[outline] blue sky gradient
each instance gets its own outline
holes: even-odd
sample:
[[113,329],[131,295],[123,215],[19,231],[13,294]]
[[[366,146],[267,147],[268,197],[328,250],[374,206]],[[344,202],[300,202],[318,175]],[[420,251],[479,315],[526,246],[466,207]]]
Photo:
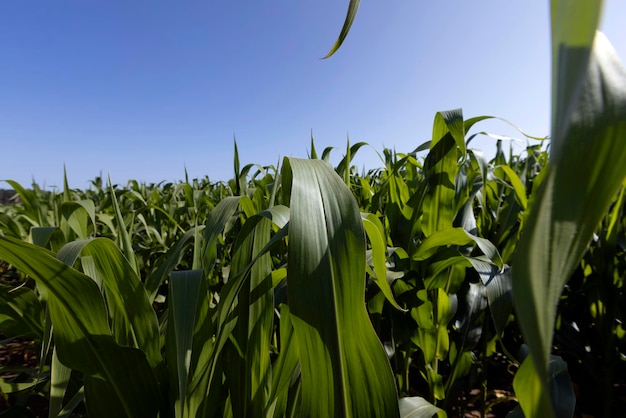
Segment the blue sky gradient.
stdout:
[[[237,139],[242,164],[276,165],[283,156],[307,156],[312,129],[318,150],[335,145],[334,159],[341,158],[348,135],[351,142],[366,141],[373,147],[360,150],[354,163],[370,169],[381,165],[376,153],[385,146],[407,153],[429,138],[435,112],[462,107],[465,117],[493,115],[508,119],[530,134],[542,137],[549,134],[550,66],[548,1],[490,1],[422,2],[413,0],[363,1],[354,26],[341,50],[330,59],[321,60],[335,41],[345,17],[347,1],[329,0],[308,1],[274,0],[260,2],[206,1],[35,0],[3,2],[0,6],[0,146],[3,154],[0,179],[13,179],[28,187],[33,180],[45,187],[61,187],[64,164],[72,188],[86,188],[95,176],[110,174],[112,182],[124,184],[130,179],[147,182],[183,180],[185,167],[191,178],[208,176],[214,181],[232,178],[233,136]],[[623,60],[626,55],[625,1],[607,0],[602,27]],[[477,125],[478,130],[519,137],[517,132],[501,122],[493,121]],[[485,137],[472,144],[492,155],[495,140]]]

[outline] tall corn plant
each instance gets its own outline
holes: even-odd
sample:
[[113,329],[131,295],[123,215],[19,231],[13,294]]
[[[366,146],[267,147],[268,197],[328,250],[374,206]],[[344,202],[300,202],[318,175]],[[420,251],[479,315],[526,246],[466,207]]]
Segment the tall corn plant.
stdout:
[[552,82],[552,143],[548,172],[530,210],[530,215],[520,241],[513,272],[513,287],[518,319],[530,351],[530,357],[522,366],[515,379],[516,392],[526,416],[561,416],[568,411],[552,408],[553,404],[558,407],[559,399],[550,399],[550,392],[546,387],[549,359],[557,304],[564,286],[585,252],[593,234],[626,176],[626,73],[607,39],[596,31],[601,9],[601,1],[564,1],[553,0],[551,4],[553,61]]

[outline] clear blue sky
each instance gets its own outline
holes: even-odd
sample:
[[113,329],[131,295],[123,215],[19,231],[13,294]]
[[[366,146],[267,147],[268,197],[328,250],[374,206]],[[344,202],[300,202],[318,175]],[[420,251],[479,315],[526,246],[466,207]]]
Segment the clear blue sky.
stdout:
[[[360,150],[355,163],[370,168],[381,166],[375,151],[385,146],[406,153],[429,138],[435,112],[461,107],[465,116],[494,115],[506,118],[531,134],[543,137],[549,133],[549,1],[496,0],[427,2],[414,0],[363,1],[355,23],[342,49],[329,60],[321,60],[333,43],[344,20],[348,0],[295,1],[291,0],[245,1],[34,0],[1,2],[0,15],[0,179],[13,179],[29,186],[32,179],[45,186],[61,186],[64,163],[72,188],[86,188],[93,177],[110,174],[113,182],[125,184],[128,179],[150,182],[182,180],[185,166],[190,176],[222,180],[232,177],[233,135],[237,138],[242,163],[275,164],[284,156],[308,156],[311,129],[319,152],[326,146],[337,146],[336,160],[342,155],[346,140],[368,142],[373,148]],[[602,27],[623,60],[626,56],[626,1],[606,0]],[[502,123],[487,123],[477,128],[504,135],[517,134]],[[493,153],[493,140],[485,138],[473,145]]]

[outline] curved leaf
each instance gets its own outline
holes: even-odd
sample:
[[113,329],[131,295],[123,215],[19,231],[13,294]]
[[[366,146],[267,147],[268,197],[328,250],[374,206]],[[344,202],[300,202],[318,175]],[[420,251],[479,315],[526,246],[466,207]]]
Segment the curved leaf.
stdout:
[[423,204],[423,233],[428,236],[440,230],[451,227],[455,216],[455,179],[459,170],[458,159],[458,150],[465,159],[466,151],[464,132],[463,115],[460,109],[438,112],[435,117],[430,151],[426,158],[424,166],[424,172],[428,186],[428,191],[425,196]]
[[[547,381],[549,356],[558,301],[564,286],[585,251],[598,225],[626,175],[626,72],[607,39],[599,33],[593,38],[602,2],[552,0],[553,36],[553,86],[552,143],[548,172],[536,197],[519,243],[513,270],[513,291],[517,308],[517,315],[541,383]],[[541,396],[541,416],[550,416],[549,390],[538,390],[534,395]]]
[[356,16],[360,2],[360,0],[350,0],[349,6],[345,20],[339,36],[335,43],[331,49],[328,53],[323,59],[329,58],[331,56],[340,48],[348,33]]
[[113,241],[105,238],[97,238],[90,240],[78,240],[67,244],[58,252],[57,257],[69,265],[73,265],[77,256],[88,257],[93,261],[93,266],[104,286],[110,311],[114,313],[114,333],[121,339],[117,342],[124,345],[132,345],[136,340],[136,346],[144,351],[152,367],[157,367],[162,361],[160,350],[160,341],[157,318],[139,278]]
[[158,410],[160,395],[155,377],[144,353],[136,348],[118,346],[111,335],[104,301],[97,286],[93,280],[56,259],[51,252],[39,247],[13,239],[0,237],[0,258],[9,262],[47,288],[49,299],[49,307],[59,359],[64,364],[73,369],[85,373],[85,389],[89,415],[96,417],[119,416],[154,417]]
[[365,282],[365,236],[358,207],[354,198],[339,176],[323,161],[286,158],[283,165],[283,191],[291,190],[291,216],[289,230],[288,296],[296,340],[300,349],[300,359],[302,374],[302,392],[301,409],[313,417],[345,417],[398,416],[397,394],[392,372],[385,352],[375,333],[367,313],[364,300]]
[[400,416],[403,418],[431,418],[436,415],[438,417],[444,418],[447,416],[445,412],[439,408],[433,405],[425,399],[421,397],[407,397],[399,399]]
[[374,270],[374,280],[388,301],[397,309],[406,313],[407,310],[401,307],[397,302],[394,297],[389,283],[387,277],[386,258],[387,250],[380,222],[376,216],[372,214],[362,214],[363,225],[372,248],[372,259]]

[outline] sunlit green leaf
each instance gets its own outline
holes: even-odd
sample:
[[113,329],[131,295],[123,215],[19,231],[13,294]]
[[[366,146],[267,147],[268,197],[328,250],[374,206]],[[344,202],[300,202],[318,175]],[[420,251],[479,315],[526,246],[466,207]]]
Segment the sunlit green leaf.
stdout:
[[367,315],[364,298],[365,282],[365,236],[358,207],[354,199],[340,177],[323,161],[288,158],[283,163],[283,174],[284,188],[291,191],[291,215],[289,233],[288,295],[296,339],[300,348],[300,361],[302,372],[302,408],[313,417],[342,416],[366,417],[377,416],[393,417],[398,415],[397,394],[390,367],[384,350],[376,335]]
[[0,258],[9,262],[45,286],[49,294],[49,305],[55,336],[55,342],[58,349],[59,360],[72,369],[85,373],[85,386],[89,414],[96,417],[113,415],[140,417],[153,417],[159,407],[159,392],[155,377],[144,353],[138,349],[117,345],[110,333],[105,305],[97,285],[88,277],[71,268],[55,258],[52,253],[42,248],[9,238],[0,238]]
[[438,417],[444,418],[448,416],[444,411],[428,402],[427,400],[421,397],[409,397],[405,398],[400,398],[399,401],[400,414],[401,418],[431,418],[436,415]]
[[327,58],[331,56],[340,48],[349,32],[357,13],[360,2],[360,0],[350,0],[349,6],[345,20],[339,36],[332,48],[324,58]]
[[[513,289],[519,321],[539,376],[538,385],[545,384],[557,304],[563,287],[585,251],[593,233],[626,175],[626,73],[607,39],[601,33],[594,36],[602,2],[552,0],[553,52],[553,88],[552,139],[549,170],[536,197],[519,244],[513,270]],[[533,405],[537,402],[542,401],[540,416],[551,416],[550,405],[544,397],[533,401],[520,399],[522,404]],[[527,395],[537,397],[547,391],[539,389]],[[536,416],[525,409],[527,415]]]
[[375,273],[374,280],[384,294],[386,299],[397,309],[405,311],[395,300],[388,281],[387,280],[386,260],[387,248],[385,244],[382,228],[379,220],[373,214],[362,214],[363,225],[372,248],[372,259]]

